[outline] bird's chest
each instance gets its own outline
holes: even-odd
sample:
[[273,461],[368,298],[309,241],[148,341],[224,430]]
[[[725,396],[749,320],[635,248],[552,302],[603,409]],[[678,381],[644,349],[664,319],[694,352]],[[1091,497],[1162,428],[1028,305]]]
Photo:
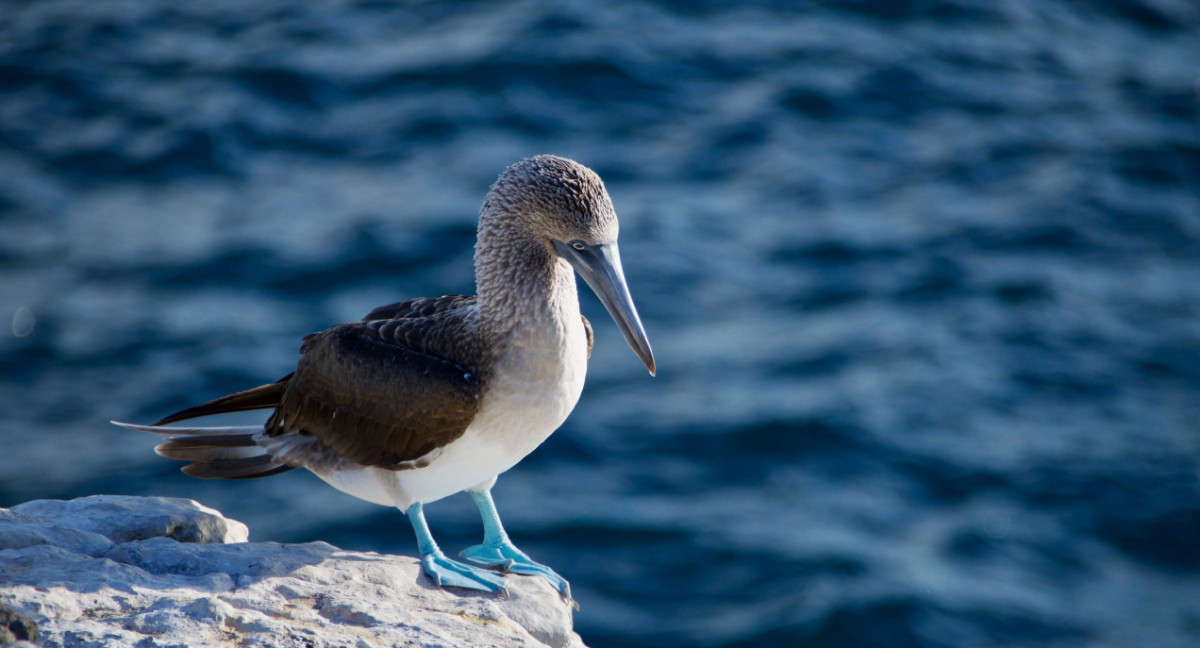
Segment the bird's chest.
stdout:
[[529,335],[513,340],[498,359],[476,418],[472,425],[473,430],[493,438],[511,451],[523,456],[534,449],[565,421],[579,399],[586,378],[587,340],[581,319],[576,315],[558,330],[549,334]]

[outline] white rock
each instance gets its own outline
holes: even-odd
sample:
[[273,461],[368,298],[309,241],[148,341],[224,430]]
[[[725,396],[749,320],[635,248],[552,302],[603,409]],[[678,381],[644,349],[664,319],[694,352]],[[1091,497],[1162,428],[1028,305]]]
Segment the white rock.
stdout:
[[246,526],[187,499],[95,496],[68,501],[35,501],[0,511],[0,603],[27,615],[39,625],[39,644],[45,648],[107,646],[243,646],[322,648],[372,646],[585,648],[572,629],[571,609],[542,578],[506,575],[510,597],[435,588],[422,573],[416,558],[343,551],[325,543],[290,544],[246,542]]
[[203,506],[193,501],[173,498],[113,496],[101,495],[66,501],[58,500],[36,500],[13,507],[13,512],[42,521],[102,535],[115,543],[158,537],[167,537],[183,542],[211,542],[230,543],[248,541],[248,528],[240,522],[226,519],[217,511]]

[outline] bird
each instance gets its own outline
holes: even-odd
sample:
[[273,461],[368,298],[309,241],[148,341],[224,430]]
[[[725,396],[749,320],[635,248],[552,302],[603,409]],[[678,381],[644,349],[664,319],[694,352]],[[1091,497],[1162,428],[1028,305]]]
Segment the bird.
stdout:
[[[402,511],[414,527],[422,570],[434,584],[506,595],[505,573],[541,576],[571,602],[570,583],[549,567],[535,561],[514,545],[502,524],[490,491],[498,477],[539,446],[565,421],[581,396],[593,344],[592,326],[580,311],[574,272],[589,285],[652,377],[656,372],[655,358],[626,283],[618,248],[618,220],[610,197],[598,174],[576,161],[552,155],[539,155],[516,162],[502,172],[486,194],[479,215],[474,261],[477,294],[411,299],[373,309],[360,321],[339,324],[304,337],[296,370],[277,381],[232,394],[174,413],[151,425],[111,422],[129,429],[171,435],[154,450],[163,457],[189,462],[181,471],[199,478],[241,479],[266,477],[302,467],[345,494]],[[472,498],[482,519],[483,542],[464,550],[457,561],[446,556],[435,540],[424,517],[425,505],[465,490]],[[210,415],[253,410],[273,410],[261,426],[183,427],[171,424]]]

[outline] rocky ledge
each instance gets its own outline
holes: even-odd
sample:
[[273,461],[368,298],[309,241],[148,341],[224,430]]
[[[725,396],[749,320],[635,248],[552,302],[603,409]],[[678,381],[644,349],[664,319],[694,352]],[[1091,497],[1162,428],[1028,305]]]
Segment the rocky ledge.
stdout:
[[248,541],[247,527],[189,499],[94,496],[67,501],[39,500],[0,510],[0,612],[18,620],[16,638],[29,638],[46,647],[136,646],[140,648],[208,646],[330,648],[387,646],[585,648],[572,629],[571,610],[554,589],[540,578],[508,576],[509,597],[435,588],[421,572],[416,558],[344,551],[323,542],[300,544]]

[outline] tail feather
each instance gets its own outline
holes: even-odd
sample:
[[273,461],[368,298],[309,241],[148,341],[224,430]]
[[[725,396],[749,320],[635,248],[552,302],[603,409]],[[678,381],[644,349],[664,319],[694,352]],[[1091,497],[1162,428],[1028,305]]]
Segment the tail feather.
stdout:
[[256,456],[225,459],[216,459],[188,464],[181,469],[184,473],[194,477],[209,479],[219,478],[224,479],[243,479],[269,476],[289,470],[293,467],[278,462],[274,457],[266,454]]
[[210,448],[258,448],[253,435],[241,435],[225,434],[205,436],[200,435],[192,436],[171,437],[168,442],[160,445],[159,447],[165,447],[193,449]]
[[171,427],[164,425],[147,425],[127,423],[118,421],[109,421],[115,425],[137,431],[180,436],[204,435],[209,436],[238,436],[251,435],[263,431],[263,427],[259,425],[255,426],[224,426],[202,427]]
[[279,381],[215,399],[197,406],[186,409],[166,417],[155,424],[159,426],[184,420],[217,414],[262,409],[271,409],[279,406],[291,375],[290,374]]
[[242,458],[262,456],[270,454],[265,450],[255,445],[239,444],[235,446],[216,446],[209,444],[194,444],[190,439],[184,438],[166,442],[155,447],[155,452],[161,456],[171,459],[194,462],[203,462],[235,458]]
[[269,476],[291,470],[293,467],[277,459],[265,449],[257,445],[255,437],[264,431],[262,426],[184,427],[169,427],[161,425],[140,425],[111,421],[116,425],[138,431],[173,435],[164,443],[155,448],[157,453],[166,458],[191,462],[181,469],[186,474],[201,478],[243,479]]

